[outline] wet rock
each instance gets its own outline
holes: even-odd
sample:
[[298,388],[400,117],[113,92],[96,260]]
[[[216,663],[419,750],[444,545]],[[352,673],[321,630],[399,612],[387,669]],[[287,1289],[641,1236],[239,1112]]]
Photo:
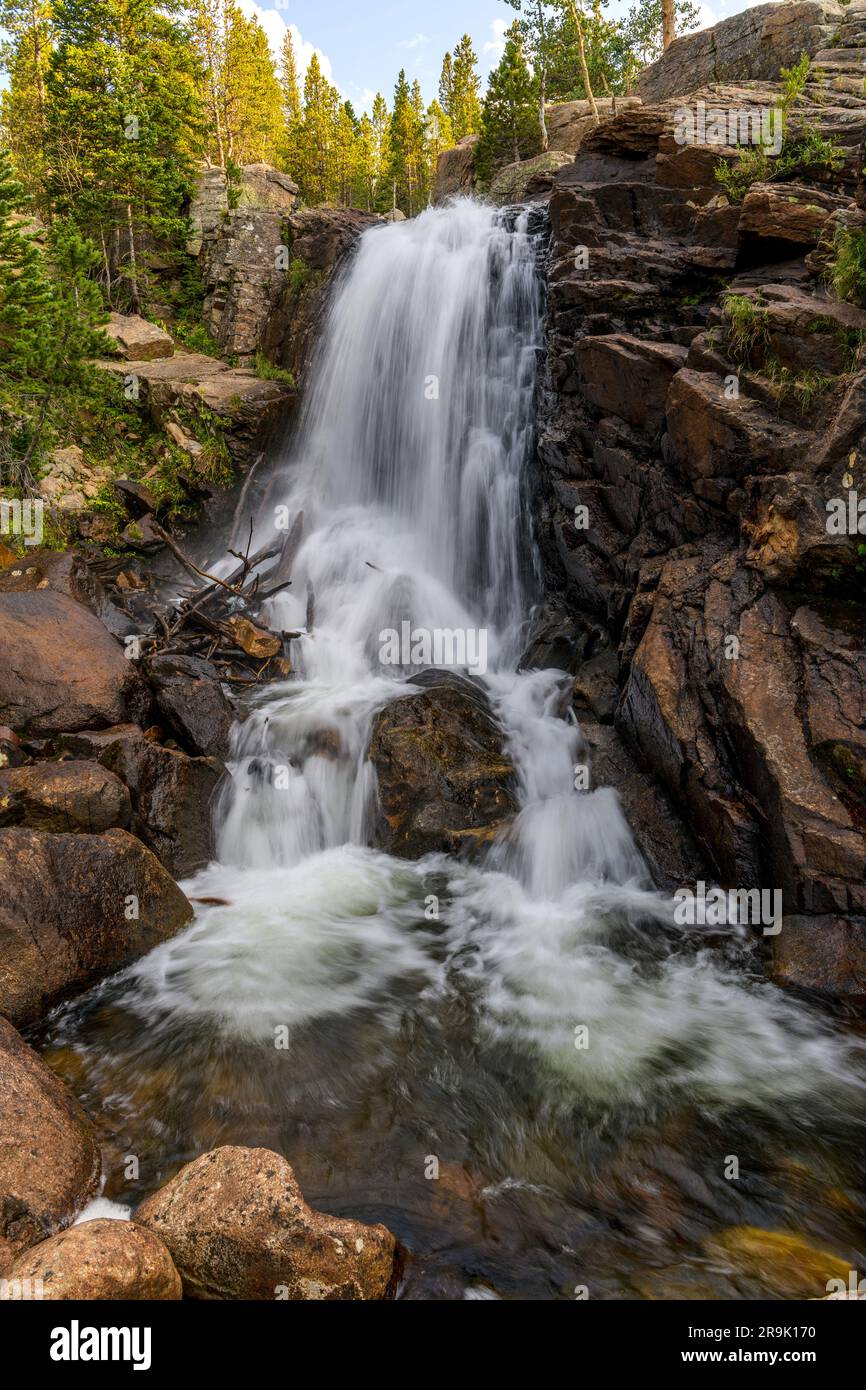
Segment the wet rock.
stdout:
[[134,1215],[135,1223],[156,1234],[166,1245],[182,1278],[185,1296],[204,1299],[375,1300],[393,1298],[400,1269],[399,1246],[387,1228],[324,1215],[308,1207],[286,1159],[266,1149],[221,1147],[185,1166],[170,1183],[145,1201]]
[[128,790],[118,778],[97,763],[68,761],[60,763],[45,762],[0,772],[0,807],[7,796],[20,801],[23,813],[19,823],[30,829],[66,833],[100,833],[113,827],[127,828],[131,817],[131,804]]
[[169,334],[154,324],[137,315],[123,315],[113,312],[103,330],[114,343],[120,357],[127,361],[149,361],[171,357],[174,352],[174,343]]
[[347,256],[351,255],[362,233],[378,224],[378,218],[355,209],[322,207],[300,209],[292,214],[282,226],[289,262],[289,270],[280,295],[274,299],[262,340],[262,351],[300,382],[309,366],[336,274]]
[[772,974],[777,983],[822,994],[863,1007],[866,1002],[866,918],[827,916],[821,917],[791,916],[783,919],[782,930],[772,941],[773,954]]
[[608,650],[595,655],[580,665],[573,686],[573,704],[579,719],[581,710],[589,710],[602,723],[611,723],[619,696],[619,661],[615,652]]
[[7,1261],[68,1225],[96,1192],[100,1174],[99,1146],[94,1128],[70,1091],[42,1062],[6,1019],[0,1017],[0,1230],[0,1246],[5,1248]]
[[612,335],[603,337],[584,337],[575,345],[576,363],[586,399],[604,414],[610,413],[643,431],[652,432],[660,429],[665,417],[665,403],[671,380],[685,364],[687,349],[676,344],[644,342],[629,335]]
[[181,1279],[164,1244],[152,1233],[128,1221],[108,1219],[96,1219],[82,1222],[38,1244],[19,1257],[7,1275],[9,1281],[40,1280],[42,1300],[141,1300],[160,1301],[181,1300],[182,1294]]
[[166,655],[157,657],[147,662],[147,674],[154,689],[156,702],[161,716],[176,738],[195,755],[224,759],[228,755],[231,729],[234,721],[234,712],[222,689],[218,672],[212,664],[198,658]]
[[387,852],[412,859],[436,850],[460,851],[476,849],[496,838],[517,811],[516,770],[504,747],[504,736],[482,691],[463,678],[431,673],[438,682],[430,689],[408,694],[389,703],[375,718],[368,753],[377,775],[381,811],[375,842]]
[[748,1287],[761,1291],[750,1296],[790,1299],[819,1298],[827,1292],[827,1283],[832,1279],[840,1279],[847,1285],[851,1265],[849,1261],[819,1247],[803,1237],[791,1232],[765,1230],[755,1227],[739,1226],[729,1228],[707,1240],[704,1249],[709,1259],[723,1270],[748,1282]]
[[147,848],[125,830],[113,829],[99,835],[69,835],[14,828],[0,831],[0,939],[4,945],[0,957],[0,1011],[19,1026],[38,1022],[50,1008],[117,970],[181,929],[192,918],[192,909],[183,894]]
[[90,611],[61,593],[45,592],[0,594],[0,720],[19,733],[39,736],[70,730],[110,725],[123,720],[142,692],[136,672],[106,628]]
[[216,789],[225,773],[224,765],[214,757],[190,757],[181,751],[167,748],[146,737],[139,728],[126,726],[113,730],[104,738],[95,737],[88,731],[78,739],[62,739],[60,744],[71,751],[89,749],[98,762],[117,776],[130,792],[133,812],[131,828],[175,879],[188,877],[211,861],[213,847],[212,802]]
[[682,885],[696,882],[707,877],[706,858],[701,854],[689,828],[670,799],[651,775],[642,771],[615,730],[591,718],[579,715],[580,729],[588,747],[593,787],[610,786],[616,790],[636,843],[656,887],[669,895]]

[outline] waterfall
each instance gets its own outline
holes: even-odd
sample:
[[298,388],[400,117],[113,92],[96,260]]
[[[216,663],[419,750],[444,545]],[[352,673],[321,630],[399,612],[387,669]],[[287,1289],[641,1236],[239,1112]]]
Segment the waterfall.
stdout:
[[[256,518],[256,547],[283,525],[298,539],[289,588],[268,600],[271,626],[304,633],[292,642],[292,677],[256,692],[234,734],[231,775],[217,810],[217,860],[184,887],[200,903],[194,924],[62,1017],[54,1033],[59,1047],[87,1052],[87,1073],[127,1152],[147,1152],[149,1173],[219,1143],[268,1143],[297,1163],[308,1196],[337,1197],[352,1214],[385,1220],[427,1258],[434,1298],[438,1271],[472,1269],[508,1269],[508,1281],[548,1297],[599,1267],[611,1291],[633,1297],[629,1271],[681,1265],[684,1245],[705,1278],[701,1236],[724,1220],[778,1225],[779,1201],[753,1182],[748,1205],[723,1177],[723,1155],[744,1154],[757,1173],[772,1172],[777,1151],[813,1154],[818,1113],[839,1165],[850,1163],[863,1089],[862,1044],[761,978],[750,943],[732,938],[725,947],[673,925],[672,904],[652,888],[614,790],[575,788],[574,765],[587,759],[562,672],[518,669],[527,618],[541,588],[530,510],[534,396],[542,330],[538,226],[528,216],[463,200],[407,223],[370,229],[335,291],[302,418],[286,455],[273,469]],[[485,684],[519,775],[520,811],[504,839],[471,865],[441,854],[406,863],[369,847],[377,787],[365,754],[375,713],[402,693],[415,662],[383,662],[382,632],[411,629],[480,630],[488,636]],[[477,1175],[494,1233],[466,1234],[457,1219],[444,1214],[445,1243],[430,1213],[459,1189],[463,1164]],[[637,1145],[658,1123],[664,1192],[674,1185],[690,1226],[655,1221]],[[623,1189],[629,1242],[612,1247],[600,1209]],[[453,1185],[437,1199],[423,1166],[431,1153],[450,1166]]]

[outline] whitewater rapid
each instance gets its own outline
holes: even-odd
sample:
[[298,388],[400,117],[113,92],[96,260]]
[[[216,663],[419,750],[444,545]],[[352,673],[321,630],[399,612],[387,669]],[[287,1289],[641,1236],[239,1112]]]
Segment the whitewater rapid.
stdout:
[[[736,972],[718,951],[673,929],[671,904],[655,892],[612,789],[575,790],[575,765],[588,760],[578,725],[562,715],[569,680],[562,672],[518,670],[530,616],[541,595],[541,569],[531,522],[534,411],[542,340],[541,225],[527,214],[462,200],[409,222],[367,231],[334,296],[300,426],[257,505],[255,544],[272,539],[276,517],[300,533],[290,589],[268,601],[271,626],[306,634],[293,642],[294,676],[259,693],[234,735],[231,774],[217,809],[217,860],[185,888],[192,897],[224,899],[227,904],[200,908],[194,925],[131,969],[124,980],[123,1006],[146,1020],[152,1038],[187,1025],[222,1038],[267,1043],[282,1024],[297,1032],[368,1016],[395,1035],[409,1009],[438,1020],[451,994],[470,999],[477,1036],[525,1057],[557,1105],[651,1103],[687,1096],[701,1105],[783,1106],[789,1099],[856,1087],[850,1047],[818,1015],[759,980],[743,942]],[[484,680],[520,775],[520,814],[506,839],[480,864],[468,865],[440,856],[409,864],[368,848],[377,787],[365,754],[374,714],[403,691],[407,670],[382,665],[381,634],[408,619],[415,628],[485,630],[490,664]]]

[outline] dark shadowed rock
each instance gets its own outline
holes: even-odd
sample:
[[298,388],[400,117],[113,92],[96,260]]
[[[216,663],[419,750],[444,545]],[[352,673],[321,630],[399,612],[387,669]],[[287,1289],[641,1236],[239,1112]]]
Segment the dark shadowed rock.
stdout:
[[779,984],[820,993],[861,1006],[866,1003],[866,918],[827,916],[819,917],[792,916],[783,918],[782,931],[772,939],[772,975]]
[[56,740],[57,749],[78,758],[93,759],[117,775],[131,793],[133,812],[131,829],[148,845],[174,877],[184,878],[209,862],[213,849],[212,799],[226,768],[217,758],[192,758],[177,749],[169,749],[145,736],[137,725],[121,725],[105,731],[91,730],[61,736]]
[[517,811],[515,766],[504,749],[504,737],[483,692],[467,680],[442,673],[430,673],[437,681],[432,688],[403,696],[385,706],[375,719],[368,754],[377,774],[381,813],[376,835],[377,845],[398,856],[414,858],[435,850],[474,850],[494,839]]
[[20,733],[36,736],[119,723],[140,698],[141,688],[136,672],[104,625],[86,608],[60,593],[44,592],[0,594],[0,721]]
[[20,823],[28,828],[63,833],[99,833],[113,827],[126,828],[130,824],[131,806],[128,790],[118,778],[97,763],[68,761],[60,763],[45,762],[0,772],[0,806],[7,795],[22,802],[24,814]]
[[231,727],[234,721],[234,713],[222,689],[218,673],[214,666],[198,658],[181,656],[159,656],[147,663],[147,673],[154,688],[158,708],[174,736],[192,752],[199,755],[225,758],[228,754]]
[[149,849],[124,830],[112,829],[100,835],[66,835],[14,828],[0,831],[0,1011],[19,1026],[39,1021],[53,1005],[74,995],[143,954],[181,929],[192,917],[192,907]]
[[11,1280],[41,1280],[41,1298],[45,1300],[147,1300],[151,1301],[180,1300],[182,1296],[181,1279],[164,1244],[152,1233],[127,1220],[96,1219],[83,1222],[35,1246],[19,1257],[7,1276]]
[[16,1256],[69,1224],[96,1192],[100,1174],[100,1155],[96,1132],[75,1098],[4,1018],[0,1017],[0,1243]]
[[202,1156],[184,1167],[171,1182],[147,1199],[133,1216],[136,1223],[155,1233],[166,1245],[182,1278],[185,1296],[204,1299],[377,1300],[393,1298],[400,1269],[399,1247],[393,1235],[382,1225],[373,1226],[316,1212],[307,1206],[289,1163],[279,1155],[262,1148],[223,1147]]

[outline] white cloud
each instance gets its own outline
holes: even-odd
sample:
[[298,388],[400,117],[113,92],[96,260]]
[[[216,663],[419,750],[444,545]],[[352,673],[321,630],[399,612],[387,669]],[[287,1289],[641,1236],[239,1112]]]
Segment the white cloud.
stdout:
[[509,25],[505,19],[497,18],[490,23],[494,38],[483,45],[482,54],[490,56],[492,62],[498,63],[504,53],[505,45],[505,38]]
[[402,41],[400,46],[409,49],[417,49],[425,46],[431,42],[430,38],[422,33],[418,33],[410,39]]
[[303,38],[296,24],[287,25],[279,12],[279,8],[288,8],[288,5],[264,9],[252,0],[238,0],[239,7],[244,15],[249,18],[256,18],[265,32],[274,57],[278,60],[287,28],[291,32],[300,81],[302,83],[314,51],[318,58],[323,74],[329,81],[333,81],[332,65],[327,55]]

